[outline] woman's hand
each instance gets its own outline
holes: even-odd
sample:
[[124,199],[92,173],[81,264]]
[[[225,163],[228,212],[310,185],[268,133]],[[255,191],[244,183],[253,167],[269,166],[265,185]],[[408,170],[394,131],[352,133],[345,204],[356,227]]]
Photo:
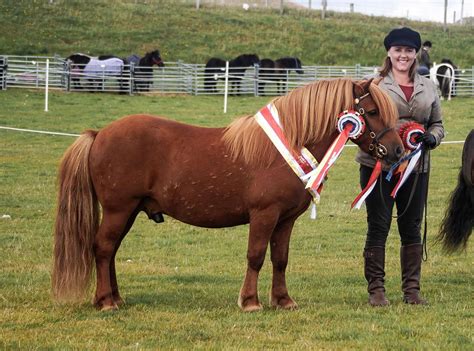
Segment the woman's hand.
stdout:
[[426,148],[431,149],[433,149],[436,145],[436,139],[434,135],[429,132],[426,131],[425,133],[417,137],[416,140],[418,142],[422,142]]

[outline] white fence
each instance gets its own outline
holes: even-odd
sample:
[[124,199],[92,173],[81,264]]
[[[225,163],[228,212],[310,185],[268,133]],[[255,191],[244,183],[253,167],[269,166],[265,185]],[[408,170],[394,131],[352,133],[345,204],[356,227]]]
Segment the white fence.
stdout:
[[[6,55],[0,57],[0,89],[17,88],[44,88],[46,75],[46,60],[49,59],[49,88],[70,91],[99,92],[119,92],[128,94],[143,93],[163,93],[201,95],[224,95],[224,68],[219,73],[207,74],[203,64],[189,64],[181,62],[165,62],[165,67],[153,67],[148,74],[137,74],[134,65],[124,65],[121,76],[109,74],[106,69],[92,76],[85,74],[79,67],[72,68],[66,60],[58,56],[51,57],[39,56],[16,56]],[[275,74],[257,66],[246,68],[242,76],[229,72],[229,93],[233,95],[249,95],[256,96],[284,94],[295,88],[316,80],[345,77],[360,79],[375,72],[376,67],[365,67],[357,64],[353,66],[302,66],[303,73],[298,74],[293,70],[285,70],[281,73]],[[470,69],[458,69],[453,94],[460,96],[469,96],[474,97],[474,66]]]

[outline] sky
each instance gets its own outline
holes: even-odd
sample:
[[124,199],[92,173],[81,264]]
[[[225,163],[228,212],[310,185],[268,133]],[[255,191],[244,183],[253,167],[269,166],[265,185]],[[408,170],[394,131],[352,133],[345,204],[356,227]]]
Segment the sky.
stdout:
[[[412,20],[431,21],[444,23],[444,8],[445,0],[350,0],[327,0],[327,10],[331,10],[341,12],[349,12],[351,3],[354,3],[354,12],[370,15],[396,17],[403,17]],[[457,22],[460,19],[463,0],[448,0],[447,19],[447,23],[453,23],[454,11],[456,12],[455,17]],[[463,17],[473,17],[474,0],[464,0]],[[311,7],[318,10],[322,10],[322,0],[311,0]],[[305,6],[309,6],[309,0],[291,0],[291,1]]]

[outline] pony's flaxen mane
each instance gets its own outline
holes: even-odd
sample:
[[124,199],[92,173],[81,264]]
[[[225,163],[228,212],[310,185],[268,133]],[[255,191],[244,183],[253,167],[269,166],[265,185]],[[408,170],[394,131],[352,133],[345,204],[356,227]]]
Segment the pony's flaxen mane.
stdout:
[[[353,87],[355,83],[349,79],[337,79],[335,80],[321,80],[291,91],[288,95],[277,98],[273,102],[279,113],[280,120],[286,137],[290,145],[297,150],[304,146],[313,145],[334,132],[338,114],[345,110],[352,109],[354,105]],[[226,130],[224,140],[229,146],[234,157],[237,158],[242,157],[245,162],[252,164],[258,163],[267,166],[273,161],[276,155],[276,149],[252,116],[245,116],[231,123]],[[370,94],[381,112],[381,118],[383,125],[394,127],[397,116],[396,109],[387,94],[383,93],[375,84],[370,84]]]

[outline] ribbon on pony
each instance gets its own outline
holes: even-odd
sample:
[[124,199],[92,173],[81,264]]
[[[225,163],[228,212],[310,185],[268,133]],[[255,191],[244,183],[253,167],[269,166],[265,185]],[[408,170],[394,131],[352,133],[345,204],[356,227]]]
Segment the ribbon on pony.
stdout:
[[[408,122],[401,126],[399,130],[399,134],[405,147],[405,149],[408,153],[404,157],[391,167],[386,177],[389,182],[395,171],[400,174],[399,180],[392,191],[391,196],[395,198],[400,188],[405,182],[413,170],[421,155],[422,144],[416,142],[416,138],[420,135],[424,133],[424,128],[419,124],[415,122]],[[378,159],[367,184],[365,187],[352,203],[351,208],[359,209],[365,200],[370,194],[375,186],[382,169],[381,161]]]
[[317,168],[307,175],[310,178],[306,185],[306,188],[313,191],[320,188],[330,168],[335,162],[340,155],[348,139],[350,138],[354,140],[364,133],[365,129],[365,122],[358,112],[351,110],[346,110],[338,115],[337,125],[337,129],[340,133],[329,148]]
[[[299,151],[294,150],[289,144],[283,132],[277,109],[273,104],[269,104],[263,108],[254,116],[257,122],[264,131],[285,160],[294,172],[306,186],[306,188],[312,196],[314,204],[319,202],[324,180],[330,168],[334,163],[340,154],[348,138],[355,139],[362,135],[365,130],[365,123],[358,112],[354,111],[344,111],[338,117],[337,128],[340,133],[326,153],[318,167],[317,161],[311,153],[304,147]],[[316,209],[314,205],[311,214],[311,218],[316,218]]]
[[[306,175],[316,168],[317,164],[317,161],[311,153],[304,147],[299,151],[294,150],[289,144],[284,134],[276,107],[272,104],[269,104],[264,107],[254,116],[257,122],[272,142],[282,156],[297,176],[301,179],[303,183],[306,183]],[[320,188],[319,191],[310,191],[314,201],[318,203],[320,196]]]
[[382,169],[382,165],[380,159],[378,159],[367,184],[360,194],[356,197],[351,206],[351,210],[353,208],[360,209],[360,208],[365,200],[370,194],[374,188],[376,184],[378,178],[380,174]]

